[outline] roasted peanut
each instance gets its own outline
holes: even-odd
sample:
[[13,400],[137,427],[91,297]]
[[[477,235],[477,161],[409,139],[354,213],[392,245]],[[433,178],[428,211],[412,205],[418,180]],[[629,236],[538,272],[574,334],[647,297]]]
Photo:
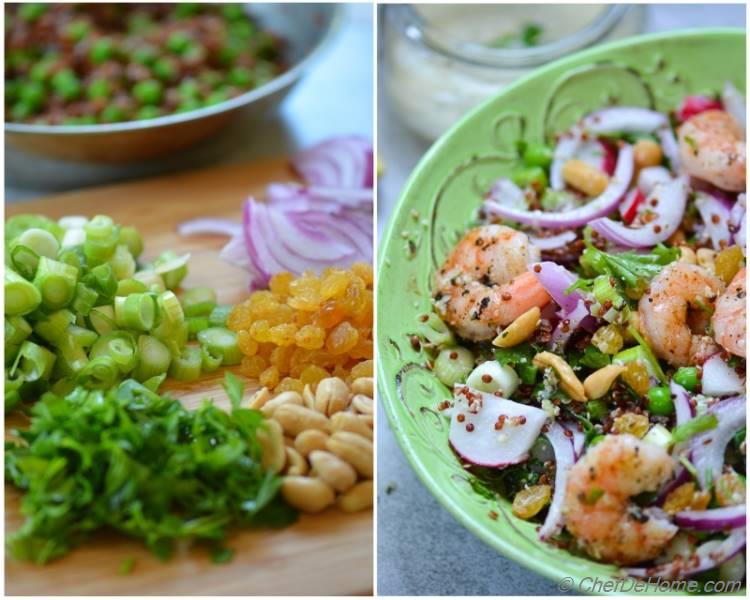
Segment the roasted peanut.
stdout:
[[716,253],[714,250],[707,248],[699,248],[696,253],[697,264],[705,269],[712,274],[715,273],[715,265]]
[[372,377],[361,377],[354,380],[352,384],[351,389],[352,393],[356,395],[361,394],[366,396],[370,398],[373,398],[374,381]]
[[366,415],[358,415],[351,412],[339,412],[331,417],[331,426],[333,431],[349,431],[363,436],[371,440],[373,439],[373,433],[371,424],[368,424]]
[[285,391],[268,401],[262,406],[261,410],[265,416],[270,417],[278,407],[284,404],[291,404],[302,405],[303,403],[302,396],[298,393],[294,391]]
[[250,409],[260,410],[272,397],[270,392],[268,388],[264,387],[254,393],[254,395],[251,398],[248,405]]
[[293,447],[287,446],[285,450],[286,452],[286,460],[287,466],[286,475],[306,475],[310,469],[305,458]]
[[541,311],[538,307],[534,307],[518,317],[499,334],[493,341],[493,345],[503,348],[507,348],[515,346],[526,340],[533,334],[540,322]]
[[536,355],[533,360],[534,364],[539,367],[550,367],[554,369],[559,378],[562,389],[574,400],[581,402],[586,402],[586,397],[583,385],[575,374],[572,368],[559,356],[550,352],[544,351]]
[[319,412],[329,416],[337,412],[345,409],[349,406],[351,396],[349,388],[343,380],[337,377],[322,379],[318,384],[315,395],[315,409]]
[[356,394],[352,399],[352,407],[357,413],[364,414],[373,414],[374,410],[374,403],[372,398],[362,394]]
[[315,395],[310,384],[306,384],[304,388],[302,396],[304,404],[307,408],[315,409]]
[[313,471],[317,476],[339,492],[345,492],[355,484],[357,479],[357,474],[353,467],[336,455],[326,451],[316,450],[310,453],[309,458]]
[[306,407],[293,404],[283,404],[275,410],[273,418],[280,423],[285,433],[291,436],[295,437],[305,430],[312,429],[316,429],[326,432],[330,430],[330,422],[326,416]]
[[695,252],[693,249],[686,246],[680,246],[680,261],[683,262],[694,265],[697,264],[697,257]]
[[335,502],[335,494],[332,488],[320,479],[301,476],[285,476],[282,482],[281,491],[284,498],[290,505],[302,511],[310,513],[315,513],[320,512]]
[[345,512],[356,512],[373,506],[373,484],[372,480],[366,480],[359,483],[354,486],[345,493],[339,496],[336,502],[339,509]]
[[[327,434],[319,430],[311,429],[300,433],[296,436],[294,444],[295,449],[303,456],[307,456],[314,450],[321,450],[325,449],[328,438]],[[337,413],[334,418],[342,414],[347,414],[345,413]],[[333,417],[332,419],[332,427],[333,425]]]
[[332,434],[326,443],[326,448],[331,452],[350,464],[355,468],[358,473],[367,478],[372,478],[373,470],[373,445],[370,440],[360,435],[346,431],[339,431]]
[[587,398],[592,400],[600,398],[608,392],[614,382],[620,374],[627,369],[622,365],[610,364],[592,373],[584,380],[583,385],[585,392]]
[[265,427],[260,428],[257,433],[257,438],[263,451],[262,456],[261,463],[264,468],[276,473],[281,472],[284,467],[286,460],[286,456],[283,433],[281,425],[275,421],[270,419],[265,421]]
[[648,139],[640,139],[633,145],[633,153],[634,165],[637,170],[648,167],[659,166],[662,160],[662,154],[661,147],[655,141]]
[[609,184],[609,178],[605,173],[593,166],[581,160],[573,159],[566,162],[563,166],[562,172],[563,178],[569,185],[590,197],[596,197],[603,193]]

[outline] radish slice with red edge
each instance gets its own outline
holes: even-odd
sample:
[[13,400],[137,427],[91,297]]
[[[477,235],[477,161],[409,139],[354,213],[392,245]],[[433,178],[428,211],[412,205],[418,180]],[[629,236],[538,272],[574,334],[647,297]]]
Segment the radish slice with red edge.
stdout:
[[565,428],[556,422],[550,425],[549,429],[545,434],[553,448],[555,456],[555,487],[551,503],[545,520],[538,533],[540,539],[546,540],[557,534],[562,530],[564,523],[562,512],[562,507],[565,495],[568,474],[576,459],[572,438]]
[[682,579],[694,574],[709,570],[731,559],[744,549],[746,545],[746,528],[733,529],[723,541],[711,540],[703,543],[688,557],[678,557],[668,563],[650,567],[643,567],[627,568],[623,571],[630,576],[642,578],[654,578],[668,580]]
[[[500,468],[525,461],[528,457],[530,449],[539,435],[547,417],[543,410],[498,397],[493,394],[485,393],[463,385],[454,387],[454,408],[452,412],[449,434],[449,441],[454,450],[464,461],[480,466]],[[498,422],[502,422],[501,429],[495,429]]]
[[559,212],[527,211],[506,206],[487,199],[483,205],[486,212],[510,220],[537,227],[564,228],[572,228],[582,226],[594,219],[608,214],[614,210],[627,189],[632,176],[634,167],[632,146],[626,144],[620,149],[616,170],[608,186],[602,194],[579,208]]
[[721,358],[720,354],[715,354],[705,361],[702,368],[701,387],[703,393],[712,396],[724,396],[743,393],[745,389],[745,384],[742,378]]
[[692,510],[677,512],[674,517],[675,523],[682,527],[695,530],[706,531],[720,531],[744,527],[746,523],[746,508],[744,504],[739,505],[719,508],[708,509],[700,511]]
[[683,178],[678,178],[666,184],[657,186],[646,201],[646,207],[652,206],[659,211],[656,219],[641,227],[631,228],[620,222],[607,218],[599,218],[590,222],[591,227],[604,238],[618,245],[630,248],[645,248],[652,247],[666,240],[676,231],[680,224],[685,210],[688,192],[687,180]]
[[746,408],[744,395],[720,401],[709,408],[707,413],[717,416],[717,427],[698,434],[690,440],[691,459],[697,474],[697,478],[703,489],[707,489],[712,485],[715,478],[721,474],[724,463],[724,457],[726,448],[734,436],[746,424]]

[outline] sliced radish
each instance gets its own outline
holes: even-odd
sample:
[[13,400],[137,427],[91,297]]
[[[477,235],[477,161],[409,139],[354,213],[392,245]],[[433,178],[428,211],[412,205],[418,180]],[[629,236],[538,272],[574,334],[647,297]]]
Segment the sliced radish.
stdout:
[[741,377],[723,360],[718,353],[710,358],[704,363],[701,381],[702,393],[713,396],[721,396],[737,394],[744,392],[745,388],[745,384]]
[[461,385],[454,388],[455,407],[452,412],[449,439],[452,447],[463,460],[476,465],[499,468],[522,462],[528,458],[528,453],[539,435],[547,417],[543,410],[508,400]]

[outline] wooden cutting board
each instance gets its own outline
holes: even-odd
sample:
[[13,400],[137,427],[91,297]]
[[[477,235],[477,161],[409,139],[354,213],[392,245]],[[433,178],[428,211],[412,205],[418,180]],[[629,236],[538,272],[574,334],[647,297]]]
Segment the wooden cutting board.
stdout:
[[[40,567],[6,558],[5,593],[13,595],[370,595],[373,588],[373,523],[371,511],[348,515],[332,508],[320,515],[303,515],[295,525],[282,530],[240,530],[231,537],[228,544],[236,551],[233,562],[214,566],[204,548],[185,549],[165,564],[156,559],[140,544],[115,534],[102,534],[56,562]],[[219,260],[218,253],[226,239],[218,236],[178,237],[176,225],[194,217],[220,217],[241,220],[241,201],[250,194],[262,197],[265,186],[272,181],[287,181],[294,177],[284,159],[257,163],[229,166],[63,194],[31,202],[7,205],[6,216],[24,213],[40,213],[52,218],[76,214],[87,215],[108,214],[118,223],[137,227],[145,241],[144,260],[149,260],[167,249],[192,254],[185,286],[210,286],[217,290],[219,303],[236,303],[247,297],[245,273]],[[220,386],[222,374],[212,374],[195,383],[167,382],[165,387],[191,407],[207,396],[226,406],[229,402]],[[6,486],[6,533],[14,530],[23,522],[19,510],[20,494],[11,485]],[[117,574],[123,559],[135,557],[135,567],[129,575]],[[20,423],[18,419],[8,419],[6,431]],[[248,380],[247,391],[258,387]]]

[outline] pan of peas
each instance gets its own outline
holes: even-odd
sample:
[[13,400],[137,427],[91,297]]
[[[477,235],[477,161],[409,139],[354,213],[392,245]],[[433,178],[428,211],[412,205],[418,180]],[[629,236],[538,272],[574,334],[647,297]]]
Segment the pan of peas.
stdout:
[[332,35],[340,19],[340,8],[333,4],[217,4],[213,3],[145,4],[66,4],[22,3],[5,5],[5,87],[6,141],[25,152],[76,161],[125,162],[146,160],[192,145],[223,127],[241,110],[260,116],[275,108],[308,68],[319,50]]

